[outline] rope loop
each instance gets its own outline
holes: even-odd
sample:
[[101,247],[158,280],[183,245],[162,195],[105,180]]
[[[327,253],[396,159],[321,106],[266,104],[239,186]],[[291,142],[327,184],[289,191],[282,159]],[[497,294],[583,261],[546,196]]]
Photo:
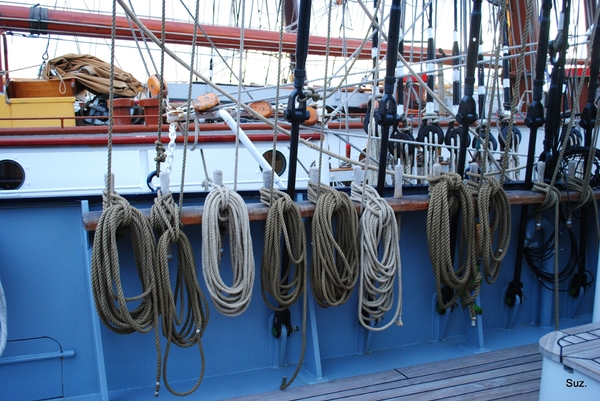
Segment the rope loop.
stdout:
[[[507,195],[502,186],[501,181],[492,176],[484,176],[481,185],[479,185],[477,202],[479,221],[479,240],[478,244],[484,278],[488,284],[494,283],[498,277],[501,263],[507,253],[511,235],[511,216],[510,203]],[[496,249],[493,250],[494,232],[497,232]]]
[[[299,209],[287,193],[275,189],[271,190],[264,188],[260,190],[262,203],[270,207],[265,224],[265,237],[264,250],[261,265],[261,288],[263,299],[269,308],[276,311],[280,311],[289,307],[296,302],[306,287],[306,275],[307,257],[306,238],[305,229]],[[288,263],[284,267],[281,258],[281,243],[282,235],[288,257]],[[274,298],[278,306],[273,305],[267,298],[267,294]],[[273,203],[269,204],[272,192]],[[296,267],[292,273],[292,266]]]
[[[353,182],[351,189],[351,199],[364,204],[363,212],[360,218],[360,257],[359,306],[358,311],[360,324],[367,329],[374,331],[382,331],[395,323],[401,327],[402,298],[401,267],[398,224],[393,210],[371,185],[360,185]],[[389,312],[393,306],[394,300],[394,283],[397,279],[397,306],[393,317],[388,323],[381,327],[371,326],[370,322],[377,323],[383,319],[385,313]],[[380,242],[382,249],[380,253]]]
[[[438,176],[426,176],[429,183],[430,202],[427,215],[427,236],[429,253],[436,280],[436,286],[439,308],[446,309],[453,307],[456,301],[460,297],[462,305],[470,308],[471,318],[475,317],[474,302],[479,292],[481,281],[481,274],[478,269],[475,245],[475,216],[473,200],[469,191],[459,175],[455,173],[443,173]],[[450,240],[450,231],[451,219],[460,209],[461,215],[461,225],[458,268],[454,271]],[[454,296],[447,302],[443,302],[442,284],[455,290]]]
[[[205,200],[202,227],[202,259],[203,263],[202,272],[213,303],[217,310],[225,316],[238,316],[248,308],[252,297],[252,291],[255,275],[255,267],[248,211],[246,206],[241,196],[227,187],[217,185],[215,190],[211,191]],[[233,282],[231,286],[225,284],[220,274],[223,239],[228,233],[229,235],[231,265],[233,274]]]
[[312,225],[313,253],[310,278],[312,291],[318,304],[322,307],[341,305],[348,301],[357,282],[359,269],[358,214],[349,196],[328,186],[316,184],[311,182],[308,189],[308,196],[311,201],[316,204]]

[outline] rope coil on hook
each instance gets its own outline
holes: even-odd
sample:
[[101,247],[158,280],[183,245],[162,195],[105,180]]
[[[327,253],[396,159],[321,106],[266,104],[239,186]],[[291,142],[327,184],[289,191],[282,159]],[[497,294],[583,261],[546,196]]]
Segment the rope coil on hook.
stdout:
[[[472,196],[457,173],[444,173],[438,176],[428,175],[430,200],[427,216],[427,236],[429,253],[436,280],[436,286],[439,308],[446,309],[452,307],[459,296],[463,307],[469,307],[471,318],[475,318],[475,311],[474,302],[479,292],[481,281],[481,274],[478,270],[474,239],[475,235],[475,214]],[[459,247],[459,256],[458,269],[454,271],[450,245],[450,224],[452,216],[460,211],[462,217]],[[455,290],[454,296],[447,302],[443,302],[442,284]]]
[[[352,182],[351,195],[352,200],[363,203],[364,207],[360,220],[360,253],[359,306],[358,311],[360,324],[368,330],[381,331],[395,323],[399,326],[403,325],[401,318],[402,310],[402,296],[401,265],[398,226],[393,209],[377,192],[372,186],[359,184]],[[393,316],[387,324],[381,327],[370,326],[368,322],[378,322],[382,320],[385,314],[391,310],[394,302],[394,283],[397,279],[397,306]],[[379,257],[379,244],[381,240],[383,248],[382,256]]]
[[[158,325],[159,307],[156,271],[154,260],[155,250],[155,240],[149,220],[137,209],[132,207],[126,200],[116,193],[104,192],[104,208],[96,229],[91,256],[91,285],[96,309],[101,322],[109,329],[117,334],[146,333],[154,328],[157,359],[157,383],[159,382],[161,367],[161,351]],[[142,290],[141,294],[126,297],[122,285],[117,241],[128,235],[131,239],[135,264]],[[138,305],[131,311],[127,305],[133,301]]]
[[[239,194],[230,190],[227,186],[213,185],[215,189],[209,193],[205,201],[204,207],[202,229],[202,271],[209,292],[214,305],[219,312],[226,316],[238,316],[246,310],[252,298],[252,291],[255,275],[255,267],[247,206]],[[229,234],[231,265],[233,273],[233,282],[231,286],[225,284],[220,276],[221,255],[224,235]]]
[[328,186],[309,182],[308,193],[309,200],[316,204],[312,225],[313,252],[311,272],[310,276],[312,292],[319,306],[324,307],[341,305],[348,301],[357,282],[359,269],[358,217],[354,206],[349,196]]
[[[306,349],[307,311],[307,270],[306,237],[305,230],[299,208],[292,200],[289,195],[276,189],[268,189],[264,187],[260,190],[261,202],[270,208],[265,224],[265,237],[263,255],[261,263],[261,291],[264,302],[272,311],[282,311],[291,307],[303,295],[302,318],[302,349],[297,367],[289,382],[285,376],[279,389],[284,390],[295,380],[303,363]],[[284,239],[285,251],[288,255],[287,264],[283,267],[281,249],[282,234]],[[267,294],[274,299],[278,306],[269,301]]]
[[[477,234],[479,238],[478,245],[481,264],[485,281],[489,284],[493,284],[499,276],[501,264],[507,253],[511,235],[511,216],[510,203],[507,195],[502,186],[501,182],[493,176],[486,176],[482,175],[482,183],[478,185],[469,180],[468,183],[474,195],[477,194],[477,212],[479,219],[479,228]],[[497,230],[496,249],[493,248],[494,234]]]
[[[205,370],[205,359],[201,339],[208,323],[209,317],[208,304],[198,283],[196,272],[196,263],[191,245],[187,237],[181,228],[179,206],[175,203],[171,191],[165,194],[159,189],[151,213],[151,223],[160,235],[156,248],[156,263],[160,310],[162,317],[162,331],[167,341],[163,363],[162,375],[166,388],[173,394],[177,396],[184,396],[193,393],[201,384]],[[198,379],[192,388],[185,392],[180,392],[173,389],[168,381],[167,368],[171,344],[186,348],[198,345],[201,362],[201,366]],[[170,249],[171,244],[177,244],[178,250],[176,280],[174,292],[172,288],[169,269]],[[187,305],[187,315],[183,316],[184,305]],[[176,308],[179,299],[179,314]],[[163,172],[163,176],[168,173]]]

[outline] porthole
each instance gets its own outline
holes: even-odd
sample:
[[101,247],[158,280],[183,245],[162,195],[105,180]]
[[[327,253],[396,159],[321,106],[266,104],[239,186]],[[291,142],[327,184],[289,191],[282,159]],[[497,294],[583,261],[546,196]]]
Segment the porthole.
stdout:
[[20,188],[23,184],[25,180],[25,173],[23,167],[18,163],[13,160],[4,159],[6,160],[0,160],[0,190],[15,190]]
[[[274,171],[278,176],[282,176],[286,169],[287,165],[287,161],[284,155],[280,151],[276,150],[275,157],[275,166]],[[273,150],[269,150],[265,152],[262,155],[266,161],[271,165],[272,164]],[[262,166],[261,169],[262,172]]]

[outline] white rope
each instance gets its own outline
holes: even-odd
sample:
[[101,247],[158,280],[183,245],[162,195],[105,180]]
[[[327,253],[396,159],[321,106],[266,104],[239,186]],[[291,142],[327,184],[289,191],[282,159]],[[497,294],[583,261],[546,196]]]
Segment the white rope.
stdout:
[[[215,185],[215,190],[211,191],[207,197],[204,205],[202,229],[202,272],[213,303],[218,311],[227,316],[238,316],[246,310],[250,302],[255,275],[255,268],[248,212],[247,208],[241,196],[227,187]],[[233,272],[233,282],[231,286],[227,286],[223,281],[220,274],[220,265],[223,237],[227,232],[229,233],[231,264]]]
[[[403,325],[401,318],[402,310],[402,294],[401,267],[398,226],[393,210],[371,185],[362,186],[352,182],[351,199],[360,202],[364,199],[364,209],[360,218],[361,270],[359,282],[359,300],[358,315],[360,323],[368,330],[381,331],[395,323],[399,326]],[[391,320],[382,327],[372,327],[366,321],[381,321],[385,313],[391,310],[394,300],[394,282],[397,276],[398,285],[397,290],[397,307]],[[383,248],[383,252],[380,260],[378,248],[381,241]]]
[[0,280],[0,356],[2,355],[7,343],[7,307],[5,295],[2,285]]

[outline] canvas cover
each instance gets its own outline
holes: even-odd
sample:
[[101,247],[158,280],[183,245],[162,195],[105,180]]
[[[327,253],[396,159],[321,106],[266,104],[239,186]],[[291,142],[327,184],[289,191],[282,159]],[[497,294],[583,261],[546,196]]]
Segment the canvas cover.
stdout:
[[[43,79],[54,80],[63,79],[67,81],[74,79],[82,86],[90,92],[96,95],[109,95],[110,87],[110,64],[103,61],[95,56],[84,54],[68,54],[52,59],[47,62],[43,72]],[[114,66],[114,97],[134,97],[143,89],[141,84],[134,76]]]

